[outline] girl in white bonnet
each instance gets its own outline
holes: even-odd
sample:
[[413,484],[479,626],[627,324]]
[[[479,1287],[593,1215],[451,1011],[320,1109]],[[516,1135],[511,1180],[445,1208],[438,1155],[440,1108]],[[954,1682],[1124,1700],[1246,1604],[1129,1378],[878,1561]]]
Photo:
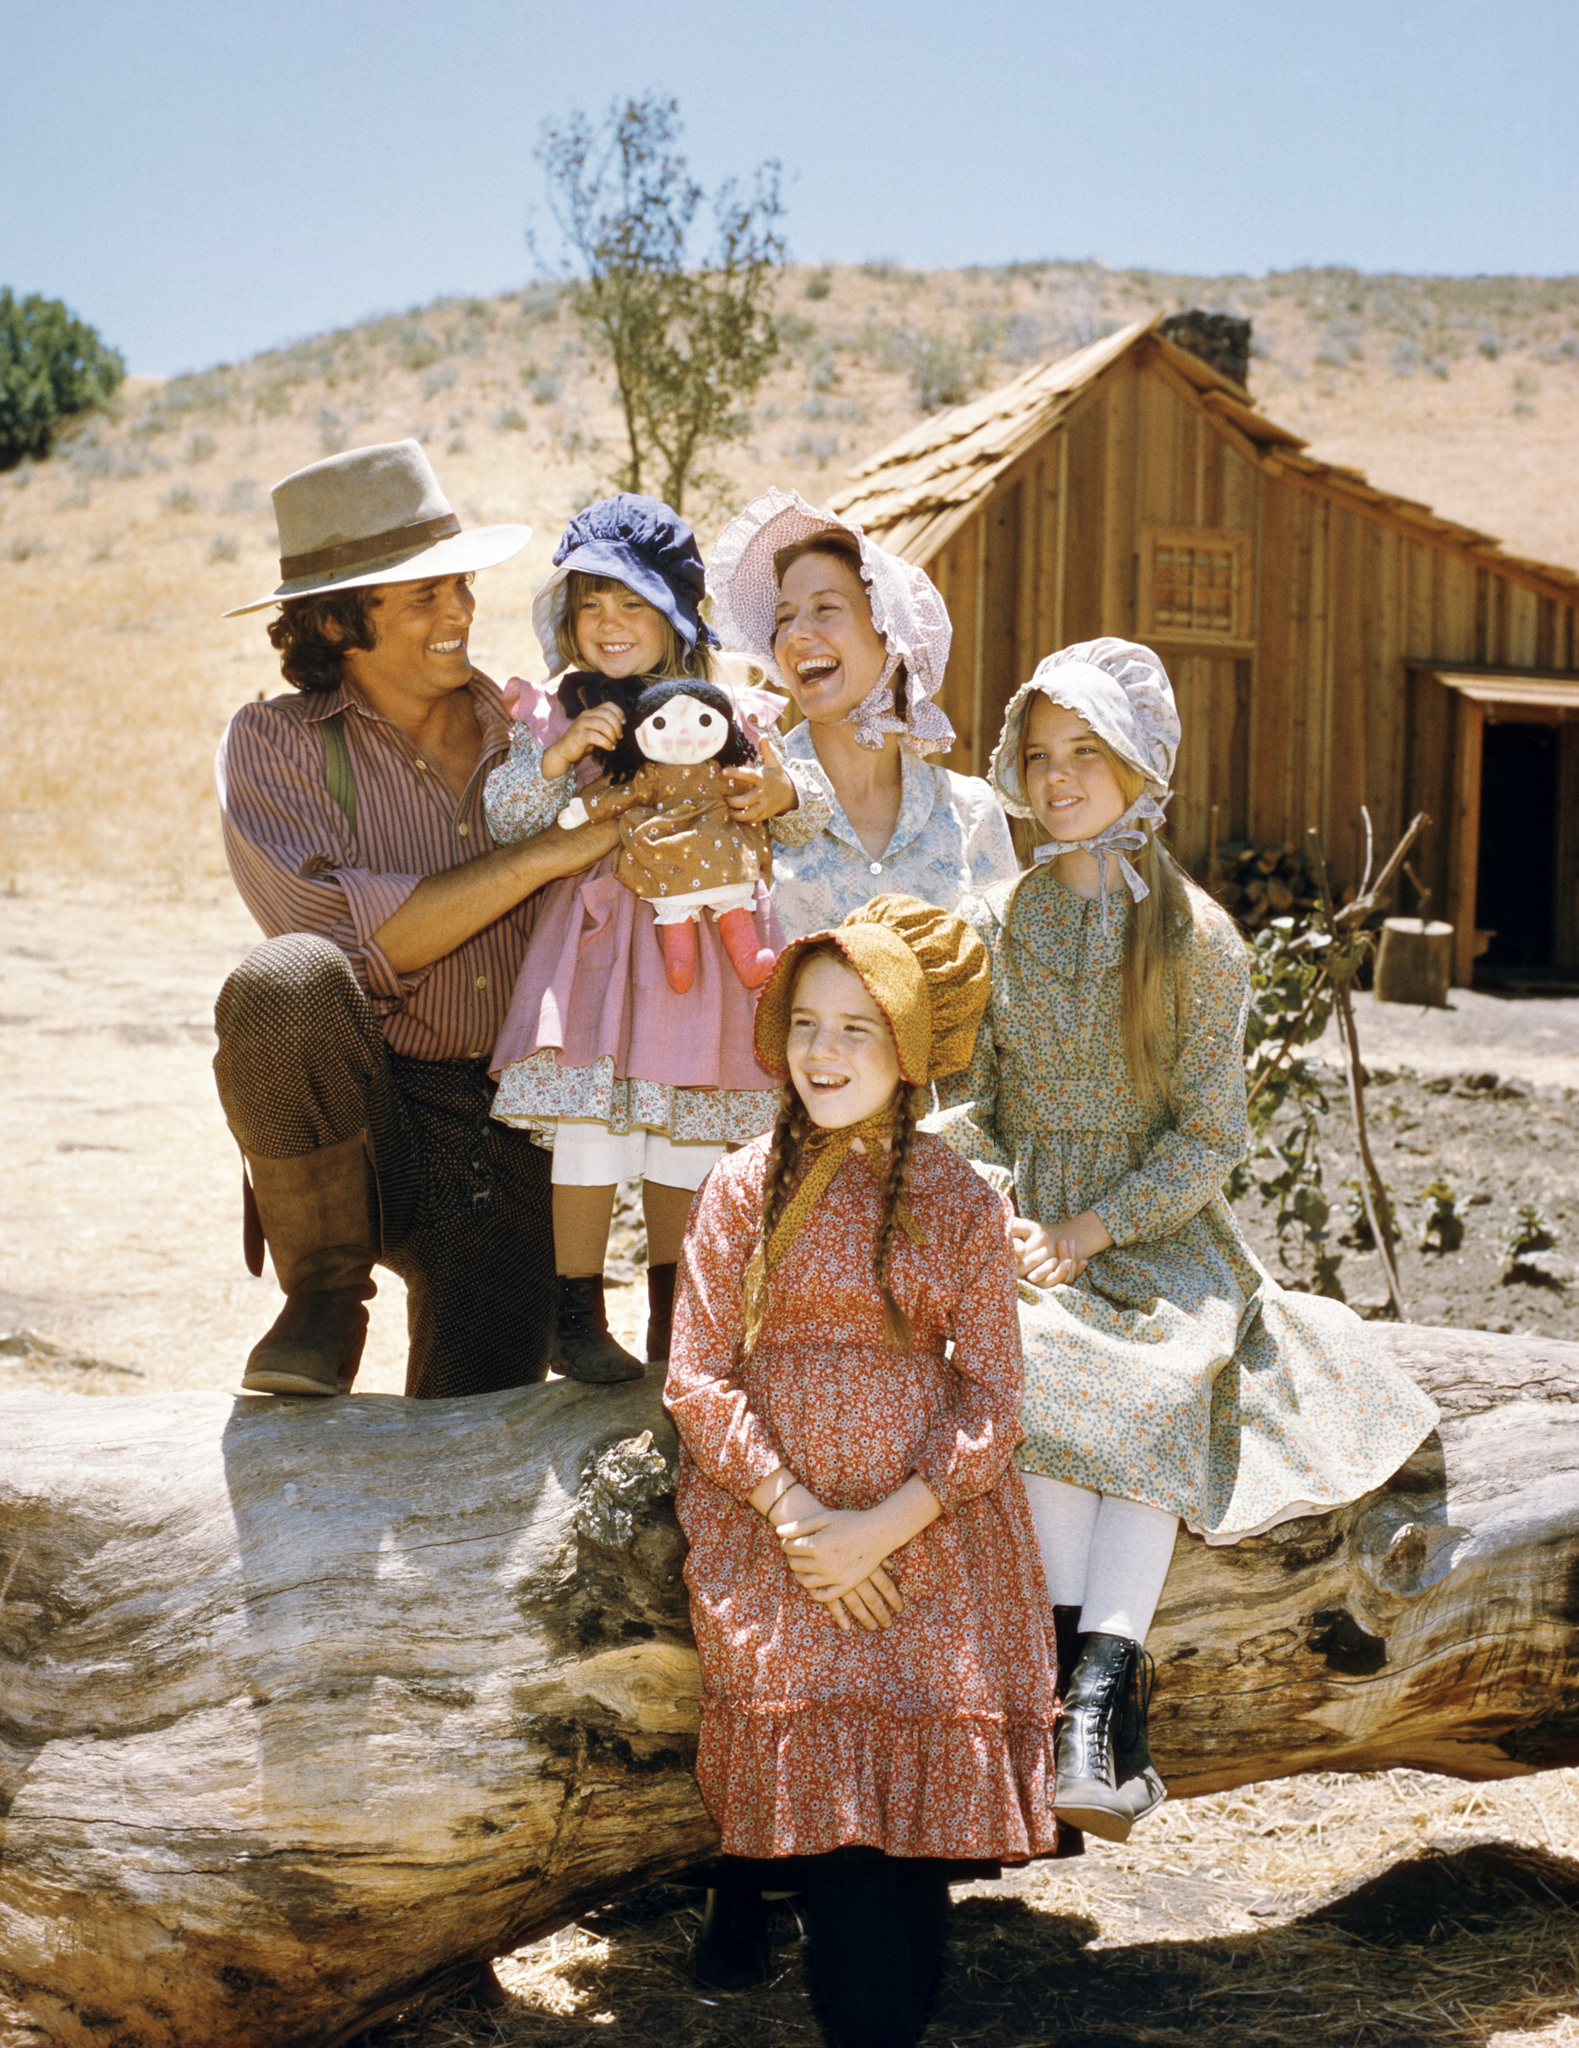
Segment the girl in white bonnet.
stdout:
[[1388,1478],[1436,1423],[1434,1405],[1379,1353],[1365,1325],[1341,1303],[1279,1288],[1249,1251],[1222,1188],[1248,1147],[1243,1048],[1250,982],[1247,952],[1229,916],[1186,877],[1157,837],[1181,731],[1170,683],[1152,651],[1111,637],[1067,648],[1047,658],[1011,701],[990,776],[1008,811],[1035,820],[1046,837],[1028,874],[959,906],[992,954],[993,994],[968,1072],[939,1087],[945,1108],[928,1124],[1011,1188],[1026,1370],[1020,1454],[1058,1624],[1061,1691],[1056,1809],[1062,1822],[1118,1841],[1165,1796],[1146,1747],[1147,1634],[1168,1572],[1179,1524],[1219,1545],[1356,1498]]

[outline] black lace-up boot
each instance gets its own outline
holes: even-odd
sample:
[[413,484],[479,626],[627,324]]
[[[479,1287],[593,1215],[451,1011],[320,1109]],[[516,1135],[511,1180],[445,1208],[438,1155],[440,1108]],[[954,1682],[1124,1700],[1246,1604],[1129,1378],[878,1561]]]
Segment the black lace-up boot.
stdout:
[[588,1276],[560,1277],[557,1319],[550,1351],[549,1366],[564,1377],[587,1383],[616,1383],[642,1378],[645,1367],[611,1337],[607,1321],[602,1274]]
[[647,1267],[649,1311],[645,1348],[647,1364],[666,1364],[669,1359],[677,1272],[677,1262]]
[[[1114,1842],[1126,1841],[1136,1820],[1158,1803],[1163,1789],[1151,1765],[1146,1743],[1146,1723],[1151,1691],[1152,1659],[1131,1639],[1095,1632],[1087,1635],[1065,1697],[1056,1743],[1057,1785],[1055,1808],[1059,1820]],[[1124,1767],[1133,1771],[1127,1783],[1122,1780],[1114,1742],[1122,1736]]]
[[[1079,1629],[1080,1606],[1076,1605],[1054,1605],[1057,1687],[1061,1701],[1067,1702],[1067,1696],[1084,1638]],[[1061,1815],[1055,1861],[1084,1855],[1085,1839],[1083,1829],[1063,1821]]]

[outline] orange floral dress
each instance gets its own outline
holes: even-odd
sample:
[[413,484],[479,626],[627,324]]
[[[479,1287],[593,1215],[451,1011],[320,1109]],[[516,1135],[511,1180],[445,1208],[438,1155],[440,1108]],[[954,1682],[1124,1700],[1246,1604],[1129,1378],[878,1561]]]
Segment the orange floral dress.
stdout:
[[[762,1138],[716,1164],[697,1198],[686,1235],[665,1399],[681,1437],[677,1514],[691,1545],[685,1573],[704,1676],[697,1780],[729,1853],[756,1858],[823,1853],[847,1845],[871,1845],[897,1856],[1023,1860],[1053,1850],[1055,1681],[1051,1611],[1022,1483],[1014,1467],[1022,1373],[1015,1276],[1002,1199],[940,1140],[917,1136],[908,1203],[926,1246],[896,1231],[890,1281],[916,1336],[910,1356],[889,1353],[871,1264],[880,1215],[880,1186],[865,1156],[852,1152],[774,1270],[758,1349],[740,1361],[744,1276],[758,1236],[769,1140]],[[751,1491],[785,1464],[829,1507],[870,1508],[919,1473],[945,1512],[894,1557],[907,1609],[885,1632],[841,1631],[792,1578],[770,1525],[748,1504]]]

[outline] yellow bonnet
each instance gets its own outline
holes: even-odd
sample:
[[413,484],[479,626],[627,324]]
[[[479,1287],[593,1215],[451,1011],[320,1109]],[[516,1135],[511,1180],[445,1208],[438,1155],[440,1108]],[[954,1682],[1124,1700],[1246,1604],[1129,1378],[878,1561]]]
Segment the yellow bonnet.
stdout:
[[840,926],[796,940],[786,947],[760,997],[755,1017],[755,1048],[760,1064],[783,1079],[787,1074],[786,1047],[794,986],[801,962],[810,950],[834,947],[859,976],[893,1032],[901,1077],[916,1086],[967,1067],[990,994],[990,966],[986,946],[961,918],[908,895],[879,896],[848,916]]

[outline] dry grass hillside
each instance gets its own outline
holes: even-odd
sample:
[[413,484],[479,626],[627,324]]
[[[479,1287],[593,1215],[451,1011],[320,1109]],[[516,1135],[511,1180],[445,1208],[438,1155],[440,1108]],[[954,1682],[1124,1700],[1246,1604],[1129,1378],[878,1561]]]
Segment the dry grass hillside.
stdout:
[[[411,433],[422,437],[465,520],[530,519],[537,535],[524,557],[485,578],[474,647],[481,666],[501,675],[535,664],[528,604],[564,517],[603,489],[621,448],[606,366],[590,357],[552,286],[490,300],[448,300],[165,383],[133,382],[113,417],[90,422],[51,459],[0,477],[0,677],[7,741],[0,777],[0,879],[94,874],[182,895],[222,880],[207,758],[237,703],[280,686],[258,618],[225,622],[219,615],[275,581],[268,485],[293,467],[344,446]],[[1073,348],[1139,313],[1197,305],[1246,313],[1256,325],[1255,395],[1265,408],[1334,458],[1537,556],[1579,564],[1579,505],[1569,487],[1568,456],[1579,437],[1579,280],[1381,278],[1331,270],[1253,279],[1205,279],[1054,264],[920,274],[887,264],[787,272],[779,298],[787,352],[757,403],[750,440],[724,454],[715,483],[687,508],[707,536],[731,506],[770,480],[796,485],[814,499],[834,489],[848,467],[930,410]]]

